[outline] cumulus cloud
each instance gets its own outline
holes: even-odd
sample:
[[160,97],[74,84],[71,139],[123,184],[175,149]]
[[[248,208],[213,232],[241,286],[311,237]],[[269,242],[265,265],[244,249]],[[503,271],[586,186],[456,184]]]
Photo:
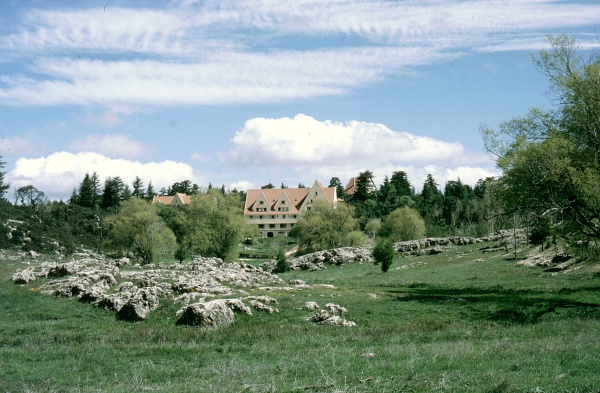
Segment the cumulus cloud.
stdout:
[[152,151],[150,147],[142,142],[133,139],[128,136],[122,135],[112,135],[106,134],[104,135],[88,135],[84,138],[73,141],[70,145],[69,148],[78,152],[94,152],[111,158],[138,159]]
[[110,158],[101,154],[88,152],[75,154],[67,152],[58,152],[48,156],[34,159],[21,158],[17,160],[12,170],[7,173],[6,177],[13,187],[17,188],[27,185],[32,185],[44,192],[52,199],[67,199],[82,180],[86,173],[97,172],[101,180],[110,177],[120,176],[126,183],[131,184],[137,175],[143,180],[146,186],[151,181],[156,191],[175,182],[187,179],[197,182],[205,181],[196,176],[191,166],[187,164],[173,161],[153,162],[144,163],[137,161]]
[[468,161],[473,162],[482,161],[483,155],[468,152],[459,142],[447,142],[428,137],[415,135],[407,132],[393,131],[383,124],[354,121],[344,123],[326,120],[320,121],[303,114],[299,114],[292,118],[280,118],[276,119],[256,118],[247,121],[242,129],[236,132],[231,141],[235,147],[229,152],[229,159],[240,165],[274,165],[278,164],[301,165],[330,165],[366,163],[375,164],[389,163],[440,162],[457,164]]
[[382,124],[357,121],[342,122],[320,121],[306,115],[299,114],[292,118],[281,118],[275,119],[255,118],[247,121],[242,129],[237,132],[231,141],[234,147],[220,158],[239,166],[247,167],[259,166],[272,168],[283,167],[282,171],[293,171],[304,179],[310,180],[316,178],[325,181],[335,176],[347,180],[368,168],[376,175],[376,182],[380,182],[395,171],[404,170],[415,187],[420,187],[428,174],[432,174],[443,188],[446,181],[460,179],[467,184],[475,184],[477,180],[495,175],[494,164],[483,154],[469,151],[461,143],[436,139],[393,130]]

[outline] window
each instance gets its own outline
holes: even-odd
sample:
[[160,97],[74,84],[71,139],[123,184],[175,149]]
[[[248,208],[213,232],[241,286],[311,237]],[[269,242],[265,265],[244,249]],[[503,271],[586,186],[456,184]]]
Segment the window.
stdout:
[[259,201],[260,206],[261,205],[264,204],[264,201],[260,200],[262,201]]
[[269,228],[272,229],[276,228],[276,225],[274,224],[269,224]]
[[287,224],[280,224],[280,228],[285,229],[283,228],[287,228]]
[[264,229],[264,224],[259,224],[258,227],[260,229]]

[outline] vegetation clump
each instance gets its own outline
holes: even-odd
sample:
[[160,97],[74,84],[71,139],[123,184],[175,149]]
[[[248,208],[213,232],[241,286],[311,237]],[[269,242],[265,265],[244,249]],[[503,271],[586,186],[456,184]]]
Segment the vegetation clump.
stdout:
[[377,243],[373,249],[373,257],[376,264],[381,264],[381,269],[384,273],[388,271],[392,263],[395,256],[395,252],[393,244],[391,240],[386,238],[381,238]]

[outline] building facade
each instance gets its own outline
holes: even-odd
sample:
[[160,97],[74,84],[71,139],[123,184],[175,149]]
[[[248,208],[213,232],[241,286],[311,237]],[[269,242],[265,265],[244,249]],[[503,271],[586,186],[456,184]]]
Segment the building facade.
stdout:
[[290,231],[297,222],[302,214],[311,209],[314,203],[319,200],[325,201],[331,204],[335,207],[337,202],[337,195],[335,187],[324,187],[320,182],[316,181],[311,188],[248,189],[245,203],[244,214],[248,217],[251,224],[256,225],[262,237],[273,237],[288,236]]

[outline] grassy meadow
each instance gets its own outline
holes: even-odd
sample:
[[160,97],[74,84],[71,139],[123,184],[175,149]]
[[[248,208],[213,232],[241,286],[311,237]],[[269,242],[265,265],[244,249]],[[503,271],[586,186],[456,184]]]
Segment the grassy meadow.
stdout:
[[[175,325],[177,305],[164,303],[142,323],[117,321],[114,314],[71,299],[57,298],[39,293],[40,282],[20,286],[9,279],[22,262],[0,261],[0,391],[9,392],[473,392],[600,392],[600,265],[588,262],[568,273],[548,271],[545,267],[526,267],[501,252],[483,254],[479,244],[452,248],[443,254],[396,259],[389,272],[383,274],[378,265],[352,264],[316,272],[294,271],[279,275],[285,279],[303,279],[309,284],[332,284],[336,289],[328,287],[267,293],[279,301],[279,314],[256,313],[252,316],[237,315],[232,326],[210,331]],[[320,326],[303,319],[314,313],[303,308],[306,301],[338,304],[350,310],[343,318],[356,322],[356,328]]]

